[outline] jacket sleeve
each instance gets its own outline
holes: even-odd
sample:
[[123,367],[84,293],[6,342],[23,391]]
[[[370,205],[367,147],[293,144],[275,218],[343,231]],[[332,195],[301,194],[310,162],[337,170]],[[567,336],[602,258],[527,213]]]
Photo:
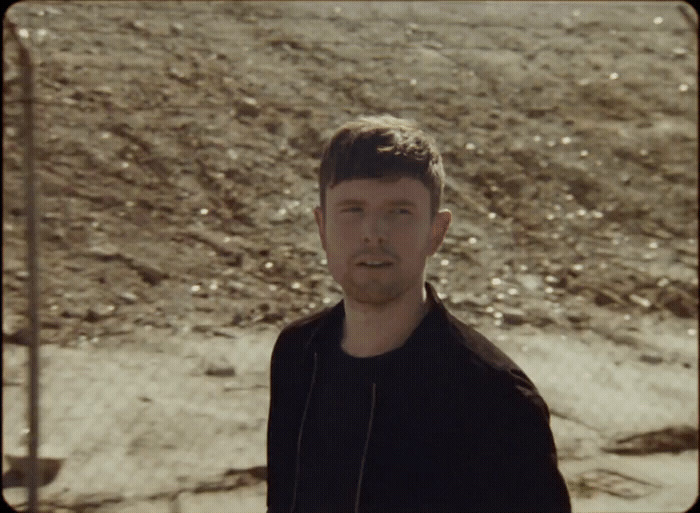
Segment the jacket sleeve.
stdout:
[[300,426],[313,369],[312,353],[307,349],[316,332],[321,328],[323,319],[328,313],[329,309],[325,309],[313,315],[294,322],[284,328],[280,334],[273,348],[270,365],[270,402],[267,435],[267,458],[268,472],[267,509],[269,513],[289,511],[293,501],[297,460],[297,444]]
[[294,455],[292,436],[293,428],[293,413],[290,409],[292,406],[288,392],[292,386],[290,382],[290,371],[294,363],[290,361],[289,348],[291,341],[286,339],[283,332],[278,339],[273,350],[270,365],[270,400],[267,433],[267,465],[268,469],[267,508],[269,513],[288,510],[293,477]]
[[558,469],[556,447],[549,423],[549,413],[547,405],[526,377],[522,382],[525,386],[519,385],[516,376],[516,385],[505,387],[494,398],[491,420],[491,448],[493,452],[486,474],[490,482],[487,486],[493,487],[491,496],[494,500],[494,510],[504,512],[571,513],[570,497],[563,477]]
[[279,342],[279,337],[273,349],[270,365],[270,396],[267,431],[267,498],[267,512],[270,513],[278,509],[276,492],[280,478],[279,474],[278,461],[275,456],[276,452],[275,448],[278,428],[277,412],[278,410],[277,405],[280,401],[279,396],[278,374],[276,362]]

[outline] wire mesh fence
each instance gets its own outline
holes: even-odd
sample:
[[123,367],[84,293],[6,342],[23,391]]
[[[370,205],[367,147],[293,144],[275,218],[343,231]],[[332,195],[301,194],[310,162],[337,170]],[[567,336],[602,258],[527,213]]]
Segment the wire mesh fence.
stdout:
[[[459,3],[113,2],[24,2],[7,11],[3,32],[3,496],[16,510],[35,508],[26,492],[28,474],[16,458],[27,454],[30,312],[37,312],[40,325],[38,430],[38,498],[40,511],[258,511],[264,509],[269,358],[276,335],[284,324],[337,302],[343,294],[328,274],[312,211],[319,199],[315,173],[323,143],[339,124],[360,114],[384,112],[414,118],[439,140],[449,178],[443,199],[456,217],[441,251],[428,262],[427,274],[452,312],[485,333],[527,371],[548,402],[562,466],[576,505],[608,496],[608,510],[622,510],[671,490],[680,503],[696,494],[685,482],[619,469],[620,475],[593,472],[605,454],[681,453],[665,468],[686,469],[695,465],[697,441],[697,43],[684,4],[558,4],[547,11],[536,4]],[[28,48],[33,66],[33,152],[37,175],[39,304],[31,306],[26,224],[26,86],[22,82],[21,46]],[[19,42],[12,39],[10,23],[16,23]]]

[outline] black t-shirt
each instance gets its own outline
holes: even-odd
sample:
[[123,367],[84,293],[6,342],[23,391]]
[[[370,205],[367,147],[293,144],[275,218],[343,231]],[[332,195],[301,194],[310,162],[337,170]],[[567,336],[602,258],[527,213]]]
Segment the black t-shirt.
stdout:
[[303,431],[299,486],[297,492],[298,511],[322,511],[329,512],[352,511],[356,498],[364,448],[367,439],[373,399],[373,384],[400,379],[398,373],[410,363],[410,344],[420,330],[416,329],[406,342],[400,347],[380,355],[369,357],[355,357],[345,353],[341,347],[341,334],[339,330],[326,334],[329,349],[320,361],[316,381]]

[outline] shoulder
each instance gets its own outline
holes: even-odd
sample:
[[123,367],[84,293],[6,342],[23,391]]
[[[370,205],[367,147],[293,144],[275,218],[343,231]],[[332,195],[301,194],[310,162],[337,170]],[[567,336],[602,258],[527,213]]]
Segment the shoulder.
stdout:
[[487,395],[493,398],[499,396],[524,404],[534,406],[539,413],[548,419],[549,411],[536,386],[521,368],[504,352],[485,336],[473,328],[465,324],[443,308],[448,331],[448,337],[453,346],[457,346],[459,351],[469,368],[479,385],[488,391]]
[[302,334],[307,331],[313,331],[329,314],[332,308],[324,308],[324,309],[315,313],[293,321],[285,326],[280,333],[280,337],[285,337]]
[[447,331],[447,336],[451,343],[456,344],[465,350],[473,363],[482,368],[494,371],[507,371],[518,367],[512,359],[485,336],[470,326],[461,321],[443,307],[440,316],[441,320],[445,323]]
[[309,344],[316,333],[328,320],[335,308],[327,308],[315,313],[296,320],[286,325],[281,331],[275,343],[273,350],[273,360],[277,355],[291,351],[298,352]]

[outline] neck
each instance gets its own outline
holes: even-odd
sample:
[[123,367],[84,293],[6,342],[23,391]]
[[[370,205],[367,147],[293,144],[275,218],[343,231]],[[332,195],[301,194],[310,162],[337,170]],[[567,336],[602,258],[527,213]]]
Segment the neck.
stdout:
[[402,346],[411,334],[420,323],[429,309],[429,304],[424,283],[419,288],[407,290],[402,296],[381,305],[355,302],[352,298],[346,297],[344,301],[345,315],[341,345],[344,351],[352,356],[366,357],[379,355]]

